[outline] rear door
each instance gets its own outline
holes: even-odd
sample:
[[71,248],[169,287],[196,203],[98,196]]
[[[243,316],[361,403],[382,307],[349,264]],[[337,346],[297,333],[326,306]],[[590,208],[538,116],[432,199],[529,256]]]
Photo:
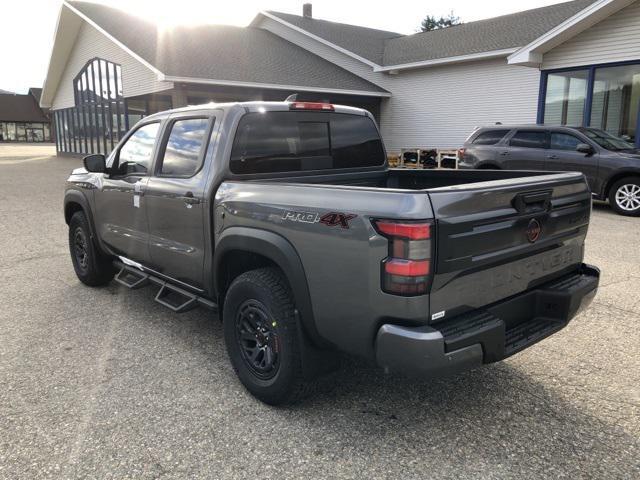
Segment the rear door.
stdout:
[[591,194],[582,176],[577,173],[559,173],[471,184],[464,187],[432,189],[429,193],[436,220],[437,244],[435,273],[430,297],[432,317],[445,318],[493,303],[526,290],[576,269],[582,261],[584,241],[590,216]]
[[481,167],[484,165],[497,166],[498,154],[504,147],[499,145],[502,139],[508,134],[510,130],[506,128],[484,129],[472,139],[465,150],[463,160],[467,161],[476,167]]
[[506,146],[498,151],[498,158],[499,164],[502,168],[512,170],[544,170],[548,144],[548,131],[539,129],[517,129],[506,142]]
[[175,114],[168,119],[164,137],[161,142],[153,174],[150,178],[145,193],[149,226],[149,251],[151,268],[160,273],[199,289],[203,287],[203,268],[206,252],[204,227],[208,224],[204,216],[208,214],[209,200],[204,197],[206,182],[211,164],[212,151],[210,141],[215,124],[215,116],[210,112]]
[[554,171],[577,171],[583,173],[586,177],[592,191],[598,192],[598,172],[599,154],[594,146],[594,154],[587,154],[576,151],[577,144],[586,143],[592,145],[587,140],[577,135],[572,134],[565,131],[552,131],[550,133],[550,141],[545,164],[545,170]]

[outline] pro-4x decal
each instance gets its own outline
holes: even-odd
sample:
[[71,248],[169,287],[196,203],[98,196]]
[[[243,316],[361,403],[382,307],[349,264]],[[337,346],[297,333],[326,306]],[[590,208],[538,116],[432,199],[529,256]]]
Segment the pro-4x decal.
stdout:
[[320,218],[320,222],[326,225],[331,227],[339,225],[341,228],[348,229],[349,227],[349,221],[358,216],[354,214],[348,214],[336,212],[331,212],[326,214],[325,214]]

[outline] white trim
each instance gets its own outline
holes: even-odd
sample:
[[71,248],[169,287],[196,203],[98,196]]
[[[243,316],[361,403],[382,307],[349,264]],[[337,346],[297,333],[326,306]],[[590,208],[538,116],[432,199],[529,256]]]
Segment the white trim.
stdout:
[[373,62],[358,55],[353,52],[328,41],[288,22],[266,11],[261,11],[259,14],[282,24],[295,31],[303,34],[342,53],[351,57],[373,68],[381,68],[381,66]]
[[192,83],[231,86],[260,88],[269,89],[293,90],[319,92],[326,93],[333,93],[349,95],[371,96],[386,97],[391,97],[391,93],[387,92],[382,92],[355,90],[327,88],[319,87],[292,85],[276,84],[253,82],[248,82],[187,77],[179,77],[162,75],[158,77],[159,80],[177,83]]
[[44,83],[43,84],[41,96],[39,103],[40,108],[47,108],[51,107],[52,101],[48,102],[44,102],[44,94],[46,90],[52,61],[60,24],[62,16],[62,11],[65,6],[61,6],[58,13],[55,30],[54,31],[53,40],[48,63],[46,72],[47,72]]
[[92,20],[67,2],[68,1],[63,1],[63,5],[65,6],[105,36],[123,50],[159,76],[164,74],[154,66],[123,44]]
[[517,48],[510,48],[508,49],[496,50],[457,56],[434,59],[409,63],[384,66],[385,67],[379,66],[373,69],[376,72],[386,72],[393,73],[398,70],[425,67],[448,64],[467,62],[478,60],[505,57],[517,50]]
[[[632,3],[635,0],[598,0],[585,8],[555,27],[548,31],[525,46],[520,48],[508,57],[508,63],[532,66],[538,66],[542,61],[542,54],[593,24],[602,19],[597,19],[580,30],[580,24],[587,21],[593,15],[604,11],[604,17],[608,16],[625,7]],[[566,33],[566,38],[557,38]]]

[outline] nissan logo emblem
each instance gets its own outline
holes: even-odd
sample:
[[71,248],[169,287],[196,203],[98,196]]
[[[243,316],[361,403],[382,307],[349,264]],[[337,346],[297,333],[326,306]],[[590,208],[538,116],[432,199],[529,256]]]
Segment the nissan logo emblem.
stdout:
[[525,231],[527,238],[530,243],[534,243],[538,240],[540,236],[542,231],[542,227],[540,223],[535,219],[531,219]]

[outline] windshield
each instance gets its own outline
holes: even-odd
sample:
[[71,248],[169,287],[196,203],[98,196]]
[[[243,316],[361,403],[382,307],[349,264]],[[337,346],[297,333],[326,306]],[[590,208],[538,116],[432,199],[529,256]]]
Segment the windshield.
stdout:
[[591,128],[584,128],[579,130],[589,138],[604,148],[611,151],[630,150],[636,148],[633,144],[602,130]]

